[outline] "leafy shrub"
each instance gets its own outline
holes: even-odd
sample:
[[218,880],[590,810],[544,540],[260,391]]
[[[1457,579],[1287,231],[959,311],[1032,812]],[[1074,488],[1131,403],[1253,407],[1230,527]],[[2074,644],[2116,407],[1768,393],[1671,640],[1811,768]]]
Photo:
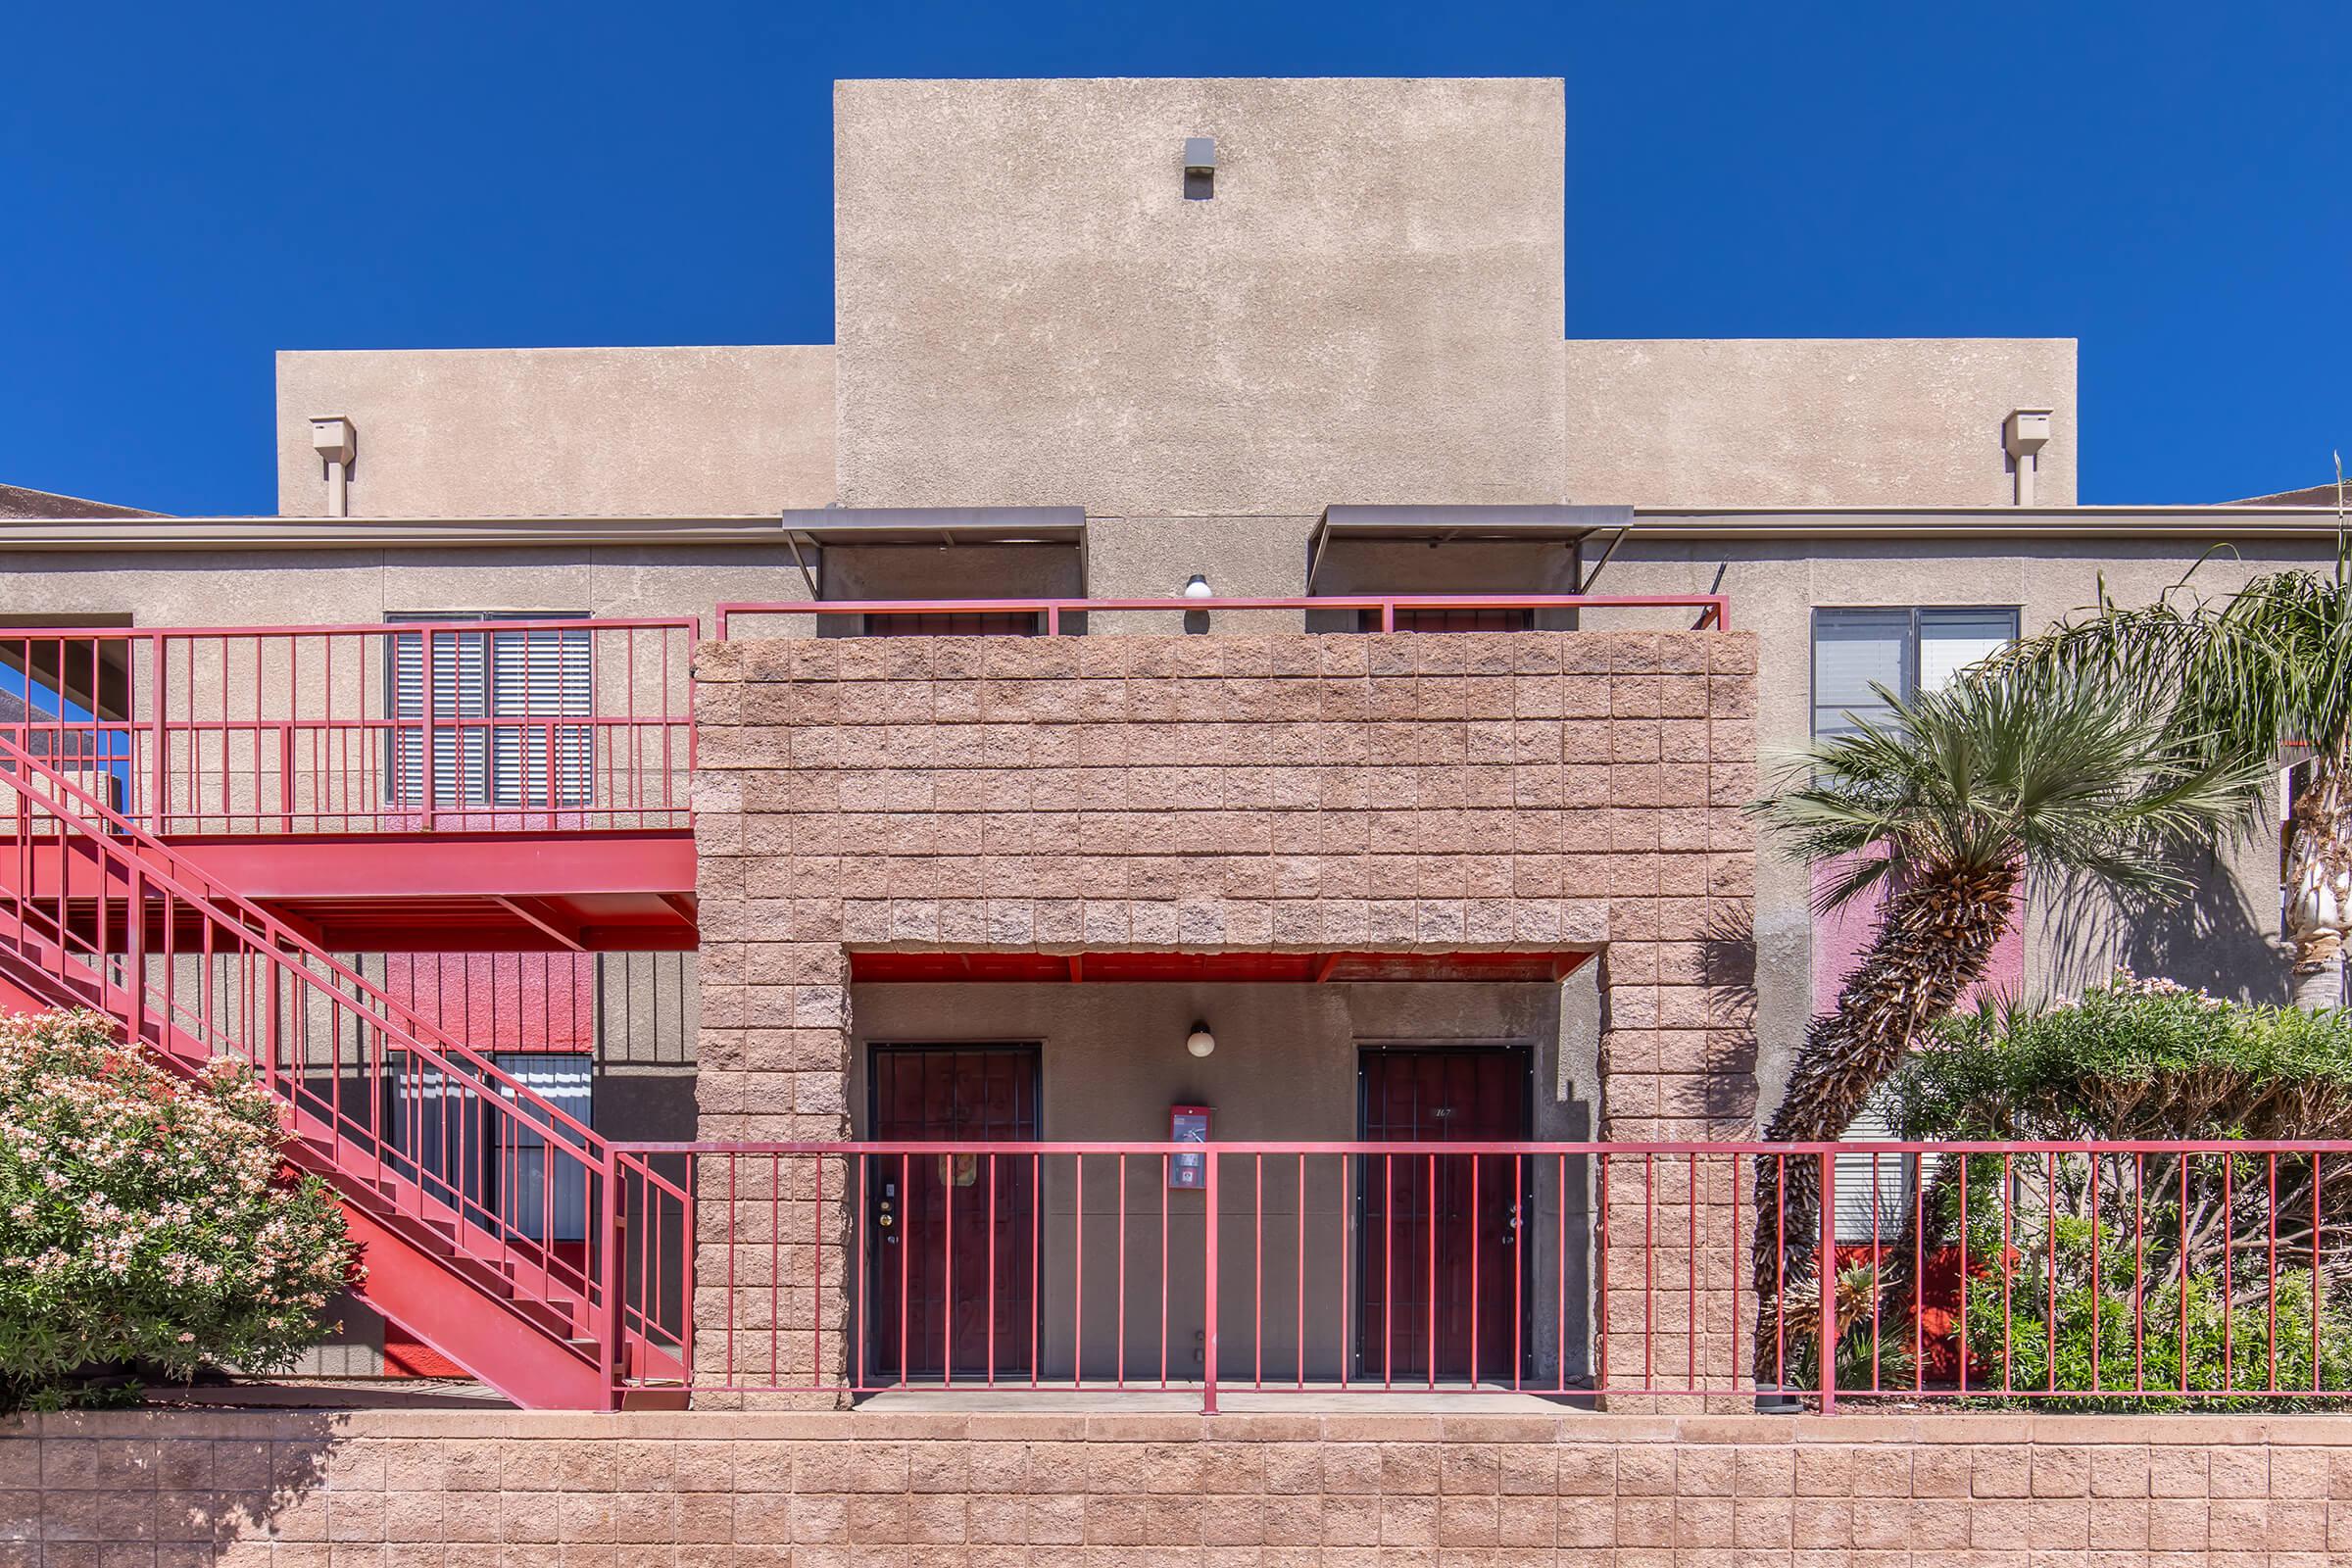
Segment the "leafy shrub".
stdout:
[[280,1176],[278,1107],[242,1063],[218,1059],[193,1080],[173,1074],[96,1012],[62,1012],[0,1019],[0,1408],[96,1402],[136,1395],[136,1384],[85,1382],[90,1373],[130,1368],[186,1380],[207,1362],[280,1371],[322,1336],[325,1300],[355,1272],[341,1211],[330,1190],[315,1176]]
[[2044,1008],[1987,1005],[1946,1021],[1937,1040],[1913,1054],[1886,1087],[1885,1105],[1900,1137],[1917,1140],[2338,1139],[2352,1137],[2352,1011],[2301,1009],[2234,1004],[2162,980],[2140,980],[2121,972],[2078,1001]]
[[2039,1409],[2218,1411],[2340,1406],[2341,1402],[2297,1392],[2352,1390],[2352,1313],[2322,1298],[2315,1341],[2313,1281],[2308,1269],[2270,1273],[2266,1252],[2180,1272],[2177,1262],[2152,1270],[2131,1228],[2102,1219],[2036,1214],[2022,1228],[2013,1203],[2006,1245],[1996,1204],[1977,1213],[1972,1202],[1970,1251],[1997,1262],[1968,1280],[1965,1329],[1972,1382],[1985,1386],[1991,1402],[2008,1402],[1997,1390],[2124,1391],[2129,1396],[2017,1398]]
[[[2089,1389],[2096,1355],[2100,1388],[2180,1389],[2196,1392],[2272,1387],[2286,1391],[2313,1389],[2314,1313],[2321,1390],[2352,1390],[2352,1156],[2262,1152],[2031,1152],[1926,1159],[1925,1237],[1905,1231],[1889,1251],[1882,1314],[1921,1304],[1941,1323],[1965,1308],[1964,1346],[1970,1385]],[[2059,1143],[2352,1139],[2352,1012],[2247,1005],[2122,972],[2076,1001],[2042,1008],[1989,1007],[1951,1020],[1886,1084],[1880,1105],[1901,1138],[1923,1142]],[[2268,1395],[2032,1400],[2035,1408],[2281,1408],[2282,1397]],[[1958,1243],[1965,1223],[1967,1270],[1931,1294],[1911,1281],[1910,1256]]]

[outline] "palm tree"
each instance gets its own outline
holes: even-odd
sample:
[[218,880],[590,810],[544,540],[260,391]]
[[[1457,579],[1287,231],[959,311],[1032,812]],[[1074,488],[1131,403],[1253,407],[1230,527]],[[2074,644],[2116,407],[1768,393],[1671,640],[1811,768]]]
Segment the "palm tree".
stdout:
[[[1754,809],[1802,861],[1838,868],[1818,903],[1825,913],[1878,889],[1887,896],[1877,937],[1831,1011],[1812,1020],[1766,1137],[1773,1142],[1827,1143],[1842,1136],[1879,1083],[1984,972],[1995,944],[2012,921],[2029,865],[2037,879],[2087,880],[2158,901],[2184,890],[2171,858],[2180,846],[2206,843],[2243,816],[2267,770],[2217,757],[2152,722],[2109,682],[2062,676],[2045,663],[2003,664],[1906,700],[1881,690],[1890,717],[1812,745]],[[1813,1159],[1789,1159],[1785,1208],[1779,1157],[1758,1158],[1754,1269],[1758,1305],[1757,1377],[1771,1376],[1779,1293],[1808,1279],[1819,1235],[1819,1177]]]
[[2192,598],[2182,586],[2151,606],[2122,610],[2103,599],[2098,612],[2018,645],[2001,662],[2050,679],[2087,678],[2121,687],[2139,710],[2157,716],[2175,745],[2218,764],[2232,761],[2278,767],[2297,747],[2309,749],[2294,770],[2283,844],[2282,870],[2294,1000],[2305,1008],[2341,1004],[2345,945],[2352,933],[2352,552],[2341,534],[2334,568],[2266,573],[2216,604]]

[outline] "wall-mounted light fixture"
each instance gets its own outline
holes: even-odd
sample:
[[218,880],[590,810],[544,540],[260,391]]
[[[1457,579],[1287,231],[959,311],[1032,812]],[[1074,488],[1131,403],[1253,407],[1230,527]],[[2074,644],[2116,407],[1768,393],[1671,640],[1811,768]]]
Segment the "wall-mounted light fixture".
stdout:
[[1210,1055],[1215,1048],[1215,1040],[1206,1023],[1196,1019],[1185,1042],[1186,1048],[1190,1054],[1198,1058],[1204,1058]]
[[1190,600],[1197,600],[1213,598],[1213,591],[1203,574],[1196,573],[1191,575],[1182,592],[1183,597]]

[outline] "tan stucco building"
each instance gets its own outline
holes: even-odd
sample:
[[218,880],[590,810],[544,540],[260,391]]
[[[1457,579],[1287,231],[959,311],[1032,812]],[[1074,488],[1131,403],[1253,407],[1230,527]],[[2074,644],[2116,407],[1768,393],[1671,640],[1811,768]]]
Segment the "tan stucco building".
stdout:
[[[1701,752],[1697,796],[1582,803],[1630,816],[1715,815],[1688,875],[1703,917],[1710,855],[1743,858],[1714,895],[1752,902],[1752,1001],[1659,1025],[1654,963],[1613,1004],[1607,965],[1429,988],[1346,978],[1309,990],[1266,980],[1000,981],[973,993],[828,968],[843,944],[912,950],[1592,949],[1638,938],[1609,925],[1613,845],[1545,846],[1532,882],[1487,889],[1517,828],[1394,855],[1423,910],[1374,914],[1375,892],[1321,881],[1298,902],[1351,924],[1344,937],[1277,931],[1280,897],[1186,883],[1187,841],[1133,830],[1115,894],[1036,847],[999,868],[1016,884],[956,893],[837,886],[818,974],[781,985],[842,992],[839,1018],[747,1014],[747,922],[793,919],[791,878],[844,873],[807,835],[859,808],[792,798],[890,762],[778,765],[776,754],[702,759],[703,953],[593,955],[597,1124],[622,1137],[734,1136],[769,1115],[870,1131],[869,1074],[855,1054],[762,1061],[797,1027],[837,1035],[856,1053],[914,1041],[1043,1041],[1047,1135],[1151,1137],[1170,1102],[1284,1103],[1290,1136],[1352,1137],[1360,1042],[1510,1042],[1532,1064],[1531,1134],[1590,1137],[1612,1115],[1739,1131],[1764,1106],[1838,956],[1815,928],[1803,871],[1736,838],[1757,768],[1834,722],[1870,679],[1916,684],[2093,600],[2148,598],[2220,545],[2197,578],[2217,590],[2270,566],[2330,559],[2338,519],[2321,507],[2078,507],[2076,348],[2072,339],[1583,341],[1566,338],[1565,260],[1591,238],[1564,205],[1564,92],[1559,80],[850,81],[836,86],[836,341],[791,346],[282,352],[277,362],[275,517],[0,516],[8,625],[266,626],[481,614],[715,618],[719,606],[806,601],[1174,600],[1196,579],[1220,600],[1445,594],[1724,597],[1744,663],[1697,713],[1739,727],[1740,757]],[[2280,995],[2274,855],[2260,844],[2223,853],[2187,920],[2132,929],[2098,908],[2034,907],[2015,972],[2029,990],[2064,990],[2119,961],[2253,998]],[[1356,609],[1290,605],[1198,612],[1183,629],[1268,663],[1363,625]],[[1363,834],[1398,831],[1378,809],[1235,795],[1209,829],[1262,836],[1264,876],[1341,876],[1281,837],[1339,810]],[[782,640],[911,629],[960,634],[1046,630],[1041,613],[1008,606],[962,623],[734,612],[735,636]],[[1632,607],[1398,627],[1543,635],[1564,681],[1552,629],[1689,633],[1690,610]],[[1612,1106],[1607,1029],[1688,1031],[1689,1065],[1623,1069]],[[1012,809],[1050,821],[1085,779],[1040,753]],[[788,706],[798,674],[756,662],[706,688]],[[1075,610],[1088,639],[1177,631],[1164,612]],[[1141,1049],[1214,1010],[1220,1050],[1205,1061]],[[1558,736],[1507,788],[1546,811],[1564,764]],[[1480,899],[1535,906],[1541,937],[1472,931]],[[1003,899],[1067,905],[1068,931],[987,924]],[[1135,682],[1257,676],[1213,664],[1114,672]],[[1639,935],[1699,968],[1700,928]],[[892,676],[944,724],[933,668]],[[711,726],[780,732],[809,719],[780,709]],[[977,930],[943,929],[940,901],[974,905]],[[1419,744],[1365,714],[1362,745]],[[1088,685],[1072,663],[1005,678]],[[1147,816],[1201,804],[1133,797]]]

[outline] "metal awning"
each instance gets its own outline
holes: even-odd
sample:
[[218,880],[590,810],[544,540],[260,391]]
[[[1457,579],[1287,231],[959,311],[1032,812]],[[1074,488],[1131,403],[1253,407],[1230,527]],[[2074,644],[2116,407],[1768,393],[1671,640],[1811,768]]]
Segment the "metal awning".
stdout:
[[1525,505],[1338,505],[1327,507],[1310,534],[1307,583],[1310,594],[1326,544],[1342,539],[1440,543],[1463,541],[1499,542],[1577,542],[1595,532],[1623,530],[1632,524],[1633,509],[1629,506],[1563,504]]
[[1082,544],[1086,534],[1085,511],[1078,507],[873,508],[835,508],[787,510],[780,514],[780,526],[799,543],[825,546],[906,544]]
[[803,547],[986,544],[995,545],[1057,545],[1078,548],[1083,568],[1086,514],[1081,507],[863,508],[785,509],[778,519],[781,533],[813,599],[821,598],[816,578],[802,551]]

